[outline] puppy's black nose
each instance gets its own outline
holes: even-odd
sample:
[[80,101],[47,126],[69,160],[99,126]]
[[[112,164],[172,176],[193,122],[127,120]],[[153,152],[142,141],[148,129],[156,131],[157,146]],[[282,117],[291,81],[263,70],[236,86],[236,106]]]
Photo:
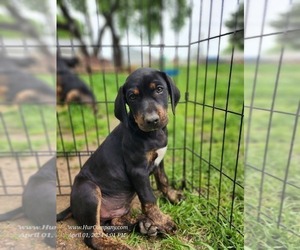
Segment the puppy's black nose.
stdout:
[[145,116],[145,121],[147,124],[148,125],[155,125],[159,122],[159,118],[158,114],[154,113],[152,113]]

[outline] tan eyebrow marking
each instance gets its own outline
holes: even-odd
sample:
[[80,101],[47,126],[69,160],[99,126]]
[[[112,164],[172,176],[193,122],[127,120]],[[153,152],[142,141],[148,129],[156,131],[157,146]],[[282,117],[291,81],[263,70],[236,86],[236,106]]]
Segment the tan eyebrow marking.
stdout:
[[139,95],[139,91],[138,88],[134,88],[133,92],[135,95]]
[[154,83],[150,83],[150,86],[149,84],[150,89],[154,89],[153,90],[156,88],[156,84]]

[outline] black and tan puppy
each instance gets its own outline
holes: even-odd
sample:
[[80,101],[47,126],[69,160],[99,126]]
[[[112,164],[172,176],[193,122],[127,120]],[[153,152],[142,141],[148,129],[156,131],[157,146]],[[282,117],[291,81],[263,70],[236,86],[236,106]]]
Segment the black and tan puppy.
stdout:
[[[104,235],[100,225],[107,221],[111,221],[111,225],[128,225],[129,221],[130,204],[137,193],[142,207],[143,217],[139,222],[140,232],[152,236],[158,233],[174,233],[176,226],[169,216],[162,213],[156,204],[156,200],[150,184],[149,175],[154,174],[158,187],[171,202],[176,202],[176,191],[170,188],[163,167],[163,158],[167,149],[168,96],[170,97],[173,114],[180,97],[180,92],[169,77],[165,73],[149,68],[140,68],[132,73],[127,79],[125,83],[119,90],[115,103],[115,115],[121,122],[110,134],[103,143],[87,161],[75,179],[71,194],[71,206],[57,216],[59,221],[72,215],[85,231],[85,243],[93,249],[129,249],[123,245]],[[128,104],[129,112],[125,109]]]
[[69,59],[58,56],[57,59],[57,100],[59,104],[64,103],[84,103],[90,105],[93,109],[94,113],[98,112],[97,111],[96,100],[94,95],[90,88],[76,75],[72,72],[70,68],[75,66],[79,61],[75,59]]
[[[9,104],[14,103],[55,103],[55,90],[44,82],[25,70],[24,69],[27,65],[25,60],[20,59],[18,60],[7,57],[3,55],[0,55],[0,102]],[[30,61],[27,63],[30,64],[34,62]]]

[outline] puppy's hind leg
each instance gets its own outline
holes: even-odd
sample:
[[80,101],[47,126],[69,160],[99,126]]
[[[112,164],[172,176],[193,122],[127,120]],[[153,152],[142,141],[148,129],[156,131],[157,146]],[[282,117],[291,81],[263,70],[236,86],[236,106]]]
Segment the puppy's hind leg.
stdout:
[[82,228],[83,230],[84,241],[87,245],[93,249],[129,250],[130,248],[124,244],[115,240],[112,238],[105,235],[100,225],[100,219],[101,197],[101,191],[99,187],[94,183],[90,181],[79,177],[75,180],[72,191],[71,196],[71,202],[72,212],[74,217]]

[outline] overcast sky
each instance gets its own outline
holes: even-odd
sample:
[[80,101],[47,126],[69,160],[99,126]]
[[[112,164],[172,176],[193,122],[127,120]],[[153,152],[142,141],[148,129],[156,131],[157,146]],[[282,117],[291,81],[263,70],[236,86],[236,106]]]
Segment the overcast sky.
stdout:
[[[243,1],[231,0],[216,0],[212,1],[204,0],[194,0],[191,1],[193,13],[192,16],[192,27],[191,42],[195,42],[206,38],[216,36],[229,32],[224,23],[230,18],[230,16],[238,7],[238,3]],[[264,34],[277,31],[270,26],[270,22],[278,19],[280,13],[284,13],[290,9],[290,0],[270,0],[266,1],[250,0],[245,2],[248,15],[247,20],[247,24],[245,36],[247,37],[261,34],[264,14],[265,2],[267,2],[265,16],[265,24],[263,30]],[[175,34],[171,29],[168,14],[165,12],[164,19],[165,32],[164,41],[166,45],[175,45]],[[207,54],[214,57],[218,54],[219,39],[210,40],[208,53],[207,52],[208,47],[206,42],[202,42],[200,48],[202,54]],[[184,45],[189,44],[189,30],[190,20],[187,19],[186,24],[180,32],[179,35],[179,44]],[[257,56],[258,46],[257,41],[248,40],[245,50],[245,56]],[[264,52],[270,52],[275,47],[276,43],[273,35],[264,39],[262,50]],[[221,37],[220,49],[221,53],[228,47],[228,36]],[[130,33],[129,44],[141,44],[141,39],[134,34]],[[179,49],[179,55],[185,57],[187,53],[187,49]],[[160,44],[160,39],[158,36],[154,39],[153,44]],[[174,57],[174,51],[170,51],[170,53],[166,53],[169,58]],[[192,51],[196,51],[198,48],[198,44],[192,45]],[[106,34],[105,41],[109,43],[110,41],[109,34]],[[122,40],[122,44],[127,44],[127,37],[125,36]],[[96,26],[97,19],[94,16],[94,25]],[[91,11],[96,9],[91,4]],[[211,19],[210,18],[210,11],[212,8]],[[200,38],[199,35],[199,29],[200,31]]]
[[[192,14],[191,23],[192,27],[191,38],[191,42],[195,42],[206,38],[219,35],[221,33],[229,32],[224,24],[224,23],[237,8],[238,5],[236,0],[225,0],[222,6],[222,0],[208,1],[203,1],[202,7],[200,0],[191,1],[192,7]],[[164,20],[164,43],[167,45],[176,45],[176,40],[174,31],[170,27],[169,14],[165,12],[163,16]],[[187,17],[185,26],[182,29],[179,34],[179,45],[189,45],[189,39],[190,19]],[[209,54],[212,56],[216,56],[218,51],[218,38],[210,42]],[[129,39],[129,44],[141,44],[141,40],[139,36],[130,32]],[[97,18],[93,14],[95,7],[93,6],[94,2],[90,0],[90,11],[95,27],[97,27]],[[223,36],[220,46],[222,52],[228,45],[228,38]],[[170,59],[174,57],[175,50],[167,49],[166,57]],[[187,49],[178,49],[179,56],[186,57],[187,53]],[[206,54],[207,47],[207,43],[203,42],[201,45],[202,54]],[[160,37],[157,35],[152,42],[152,44],[160,44]],[[110,34],[106,33],[104,40],[104,43],[110,43]],[[127,44],[127,36],[125,35],[122,40],[122,44]],[[198,47],[198,43],[192,46],[192,51],[196,51]],[[210,9],[212,8],[211,20],[210,17]],[[198,34],[201,28],[200,35]]]
[[[233,12],[238,8],[238,0],[216,0],[212,1],[204,0],[191,0],[193,13],[191,20],[192,29],[190,42],[189,39],[189,30],[190,20],[188,19],[179,34],[179,45],[187,45],[192,41],[191,51],[195,54],[198,48],[196,41],[202,40],[208,37],[213,37],[228,32],[225,23]],[[270,26],[270,22],[277,19],[280,14],[288,11],[290,7],[289,0],[270,0],[266,1],[250,0],[246,2],[247,23],[245,37],[260,35],[262,31],[262,23],[264,15],[264,5],[267,1],[267,9],[265,15],[265,25],[263,29],[264,34],[276,31]],[[167,45],[176,45],[174,32],[170,28],[169,16],[166,12],[164,15],[164,43]],[[209,52],[207,42],[201,42],[199,47],[201,54],[209,54],[209,56],[216,56],[218,53],[219,39],[211,39],[209,46]],[[258,39],[252,39],[247,41],[245,49],[245,56],[253,56],[257,55],[258,47]],[[125,45],[129,44],[141,45],[141,40],[137,35],[130,32],[128,37],[124,35],[120,42]],[[268,52],[277,44],[273,36],[263,38],[262,52]],[[96,14],[95,1],[88,1],[90,15],[92,22],[92,26],[96,29],[98,20]],[[228,46],[228,36],[222,36],[220,44],[220,48],[221,54]],[[23,14],[30,17],[36,17],[40,21],[42,20],[41,15],[38,15],[22,8]],[[173,59],[175,55],[175,49],[165,49],[164,53],[168,59]],[[179,56],[183,58],[187,56],[187,48],[180,48],[178,51]],[[103,44],[111,44],[110,34],[107,32],[105,35]],[[80,19],[85,22],[84,17],[78,13],[72,13],[76,19]],[[111,51],[108,49],[102,52],[104,57],[111,57]],[[56,13],[55,1],[48,0],[53,9],[52,13]],[[151,44],[160,44],[160,37],[157,35]],[[159,53],[159,49],[150,49],[154,55]],[[46,19],[45,23],[46,29],[49,25]],[[212,10],[211,15],[210,19],[210,10]]]
[[[246,1],[246,6],[247,13],[245,12],[246,23],[245,24],[245,37],[249,37],[258,36],[262,34],[269,34],[277,31],[269,24],[273,21],[278,20],[281,13],[284,13],[291,9],[292,5],[290,4],[291,0],[272,0],[258,1],[253,0],[249,1]],[[259,43],[259,39],[247,39],[244,53],[245,57],[250,56],[256,56],[258,52]],[[276,46],[276,36],[264,36],[262,44],[262,53],[270,53]],[[264,15],[265,3],[267,3],[267,7]],[[263,19],[265,19],[265,25],[262,27]],[[300,2],[297,0],[293,2]]]

